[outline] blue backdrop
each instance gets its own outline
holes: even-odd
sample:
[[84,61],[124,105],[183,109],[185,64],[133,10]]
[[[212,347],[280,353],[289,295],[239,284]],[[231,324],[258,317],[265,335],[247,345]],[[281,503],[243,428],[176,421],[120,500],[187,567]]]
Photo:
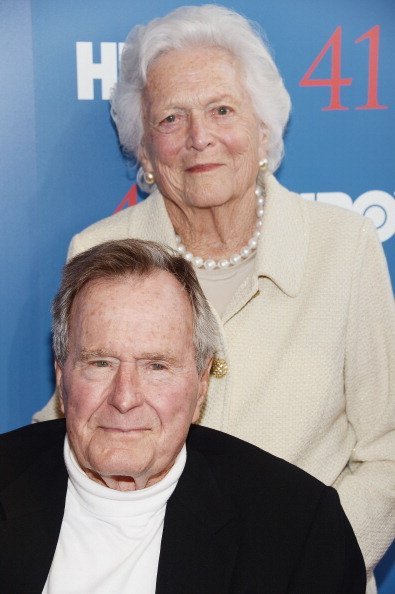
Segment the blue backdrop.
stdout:
[[[53,382],[49,310],[71,236],[89,224],[133,202],[134,171],[121,156],[109,115],[108,92],[117,75],[117,61],[122,42],[133,24],[145,22],[185,3],[172,0],[151,0],[149,4],[126,0],[0,0],[0,124],[1,138],[0,167],[1,239],[1,303],[2,323],[0,338],[0,432],[28,423],[33,412],[47,401],[53,390]],[[222,3],[259,22],[265,30],[293,101],[292,119],[286,136],[286,157],[277,177],[287,187],[304,194],[306,199],[328,201],[372,217],[380,233],[394,285],[395,281],[395,201],[394,196],[395,108],[395,3],[391,0],[281,0],[234,1]],[[395,593],[395,565],[390,551],[377,570],[381,594]]]

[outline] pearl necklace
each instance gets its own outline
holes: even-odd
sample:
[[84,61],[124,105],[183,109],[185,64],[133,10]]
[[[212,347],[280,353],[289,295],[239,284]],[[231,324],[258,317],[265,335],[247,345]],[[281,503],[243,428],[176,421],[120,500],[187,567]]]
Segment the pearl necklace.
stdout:
[[207,270],[212,270],[217,268],[221,269],[225,269],[231,266],[235,266],[241,262],[244,259],[248,258],[253,251],[256,250],[258,244],[258,240],[261,234],[262,220],[264,212],[264,205],[265,199],[263,187],[257,185],[255,190],[256,202],[256,212],[257,218],[255,226],[256,230],[251,238],[245,246],[237,253],[235,253],[228,258],[223,258],[217,261],[211,258],[205,260],[199,256],[195,256],[190,252],[187,249],[183,243],[180,236],[176,235],[177,252],[187,260],[191,262],[196,268],[204,268]]

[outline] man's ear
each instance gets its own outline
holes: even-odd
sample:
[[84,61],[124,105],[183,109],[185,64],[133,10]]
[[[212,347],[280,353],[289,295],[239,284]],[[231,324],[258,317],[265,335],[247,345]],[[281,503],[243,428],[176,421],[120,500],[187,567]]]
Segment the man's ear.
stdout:
[[55,369],[56,387],[56,393],[59,399],[59,403],[62,414],[65,414],[65,409],[64,398],[62,389],[61,384],[62,386],[62,368],[59,362],[55,360],[55,366],[54,364]]
[[211,366],[212,362],[212,358],[209,358],[203,371],[200,375],[199,382],[199,391],[196,406],[193,417],[192,422],[195,423],[198,421],[201,414],[201,411],[205,401],[208,389],[209,379]]

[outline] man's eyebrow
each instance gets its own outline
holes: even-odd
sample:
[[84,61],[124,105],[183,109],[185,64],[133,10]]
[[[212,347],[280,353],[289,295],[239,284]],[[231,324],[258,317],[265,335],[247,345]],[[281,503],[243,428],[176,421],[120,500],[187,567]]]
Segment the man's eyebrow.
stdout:
[[[146,359],[154,361],[165,361],[171,364],[177,363],[177,358],[169,352],[144,352],[139,354],[138,359]],[[105,349],[88,349],[82,348],[77,359],[83,362],[98,357],[114,357],[114,354],[109,351]]]
[[79,361],[84,361],[97,357],[108,357],[112,356],[110,352],[104,349],[88,349],[82,348],[78,357]]
[[179,359],[173,355],[169,352],[163,351],[165,352],[144,352],[140,354],[138,358],[143,360],[158,361],[163,361],[172,365],[179,363]]

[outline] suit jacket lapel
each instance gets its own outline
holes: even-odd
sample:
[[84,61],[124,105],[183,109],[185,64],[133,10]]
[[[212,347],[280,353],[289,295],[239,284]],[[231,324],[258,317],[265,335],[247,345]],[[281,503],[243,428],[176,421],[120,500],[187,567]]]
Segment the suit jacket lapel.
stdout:
[[188,448],[186,466],[175,490],[167,505],[158,571],[156,594],[202,594],[219,594],[229,592],[231,575],[238,548],[236,537],[235,513],[221,492],[220,487],[215,479],[205,458],[199,451]]
[[1,502],[6,518],[1,522],[0,541],[1,557],[5,568],[9,567],[9,574],[14,577],[11,584],[2,583],[2,590],[12,592],[16,594],[29,592],[29,594],[41,593],[50,568],[57,543],[63,516],[67,484],[67,472],[63,462],[63,439],[52,446],[12,483],[1,492]]

